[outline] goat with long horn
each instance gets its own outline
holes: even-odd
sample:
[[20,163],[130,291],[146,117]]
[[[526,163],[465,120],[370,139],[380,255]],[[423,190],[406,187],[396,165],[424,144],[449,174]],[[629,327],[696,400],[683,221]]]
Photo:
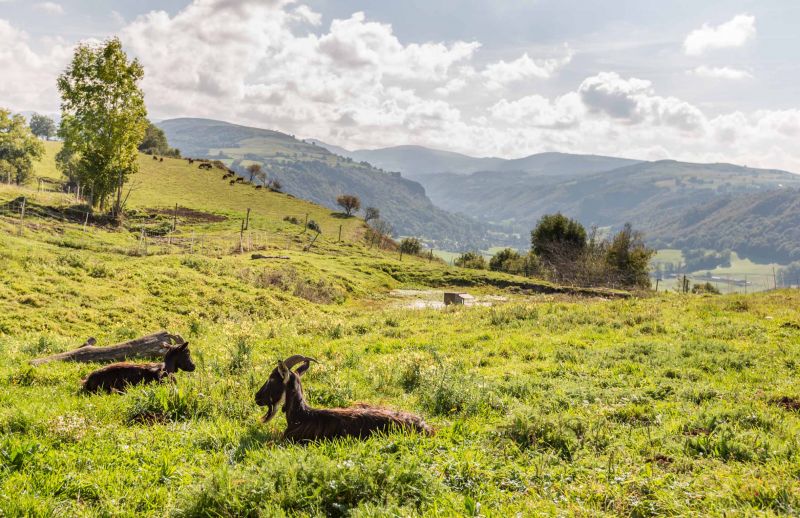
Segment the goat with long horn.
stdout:
[[[286,415],[287,425],[284,435],[285,439],[298,442],[302,442],[345,437],[365,438],[376,432],[398,430],[414,431],[432,436],[433,431],[419,416],[377,407],[365,406],[345,408],[317,409],[309,407],[305,399],[300,379],[315,359],[299,355],[294,355],[283,361],[279,361],[269,378],[255,396],[256,402],[259,406],[267,406],[268,410],[262,419],[265,423],[273,418],[281,406]],[[298,364],[302,364],[294,372],[292,368]]]

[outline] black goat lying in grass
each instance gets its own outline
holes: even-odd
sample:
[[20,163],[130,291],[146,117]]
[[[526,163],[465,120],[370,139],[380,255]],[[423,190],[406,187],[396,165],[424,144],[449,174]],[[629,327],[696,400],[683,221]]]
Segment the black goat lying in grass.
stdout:
[[[419,432],[431,436],[434,431],[419,417],[412,414],[363,405],[349,408],[319,409],[310,408],[307,404],[303,392],[300,378],[310,366],[310,362],[317,360],[299,355],[294,355],[284,361],[279,361],[277,368],[273,370],[269,378],[256,395],[256,403],[260,406],[268,406],[268,411],[262,420],[266,423],[274,417],[280,404],[286,415],[287,427],[284,433],[284,438],[293,441],[302,442],[341,437],[349,437],[365,438],[376,432],[389,431],[396,429]],[[303,363],[295,372],[290,370],[299,363]]]
[[195,370],[195,366],[191,360],[188,341],[178,346],[171,348],[165,355],[163,363],[156,363],[136,364],[125,362],[115,363],[94,371],[82,380],[83,389],[88,392],[96,392],[102,389],[108,392],[123,392],[128,386],[143,383],[160,382],[167,378],[172,378],[174,373],[180,370],[190,372]]

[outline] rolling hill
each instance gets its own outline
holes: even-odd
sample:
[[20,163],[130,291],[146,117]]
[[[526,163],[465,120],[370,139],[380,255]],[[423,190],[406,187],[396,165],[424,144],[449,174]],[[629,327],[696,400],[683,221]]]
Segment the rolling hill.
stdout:
[[361,161],[366,161],[385,170],[401,172],[405,176],[418,180],[425,184],[428,176],[446,173],[465,175],[482,171],[517,172],[537,176],[571,176],[598,173],[637,163],[638,161],[621,158],[592,155],[579,155],[553,152],[541,153],[517,159],[505,159],[493,157],[478,158],[457,153],[409,145],[367,150],[349,151],[341,147],[329,145],[319,141],[312,141],[335,153]]
[[756,261],[786,263],[800,260],[800,190],[789,188],[733,196],[720,196],[706,203],[698,204],[679,214],[675,214],[660,221],[653,221],[647,229],[654,246],[688,249],[706,249],[709,243],[715,243],[716,249],[729,249]]
[[[600,173],[567,177],[535,175],[519,172],[480,171],[467,176],[452,174],[429,175],[423,179],[428,194],[435,204],[451,211],[460,210],[484,221],[509,226],[521,233],[531,229],[543,214],[561,212],[577,219],[587,226],[618,227],[628,221],[644,231],[653,246],[670,247],[698,246],[716,250],[733,249],[746,256],[757,252],[759,258],[781,261],[794,256],[785,254],[789,242],[775,243],[772,251],[761,245],[750,247],[748,243],[762,242],[765,220],[747,200],[754,195],[783,198],[789,188],[800,188],[800,176],[785,171],[748,168],[729,164],[696,164],[666,160],[654,162],[642,162]],[[795,205],[787,204],[781,217],[767,222],[772,231],[782,236],[791,235],[795,211],[800,211]],[[737,218],[726,227],[722,218],[707,207],[727,207],[722,213]],[[734,225],[740,233],[732,249],[729,231]],[[703,227],[702,238],[691,237]]]
[[243,175],[248,164],[260,163],[270,178],[279,180],[285,192],[335,209],[337,196],[345,193],[359,195],[363,207],[374,206],[380,209],[382,216],[393,225],[398,235],[413,235],[424,239],[437,248],[462,249],[487,246],[489,225],[464,216],[449,213],[435,206],[426,195],[425,190],[419,183],[404,178],[398,173],[387,173],[367,163],[336,155],[321,146],[303,141],[276,131],[241,126],[215,120],[183,118],[164,121],[158,124],[164,130],[171,145],[179,148],[185,156],[216,158]]

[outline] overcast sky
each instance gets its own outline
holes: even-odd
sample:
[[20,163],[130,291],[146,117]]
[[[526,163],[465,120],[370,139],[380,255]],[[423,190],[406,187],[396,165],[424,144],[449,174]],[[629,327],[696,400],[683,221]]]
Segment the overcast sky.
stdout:
[[146,75],[143,85],[151,118],[209,117],[288,132],[351,148],[417,144],[478,155],[517,157],[544,151],[591,153],[647,159],[671,158],[694,161],[719,161],[800,171],[800,2],[793,0],[659,0],[582,1],[572,0],[406,0],[395,2],[371,0],[247,1],[228,0],[138,1],[112,0],[62,1],[0,0],[0,105],[16,110],[59,111],[55,80],[68,61],[75,43],[119,35],[129,53],[142,61]]

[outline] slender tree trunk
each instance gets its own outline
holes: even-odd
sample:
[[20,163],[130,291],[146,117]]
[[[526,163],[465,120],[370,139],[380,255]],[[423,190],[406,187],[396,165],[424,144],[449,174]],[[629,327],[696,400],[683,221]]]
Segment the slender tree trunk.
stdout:
[[118,223],[120,218],[121,207],[122,199],[121,201],[122,187],[123,173],[121,167],[118,172],[117,187],[117,196],[116,205],[114,211],[114,216]]

